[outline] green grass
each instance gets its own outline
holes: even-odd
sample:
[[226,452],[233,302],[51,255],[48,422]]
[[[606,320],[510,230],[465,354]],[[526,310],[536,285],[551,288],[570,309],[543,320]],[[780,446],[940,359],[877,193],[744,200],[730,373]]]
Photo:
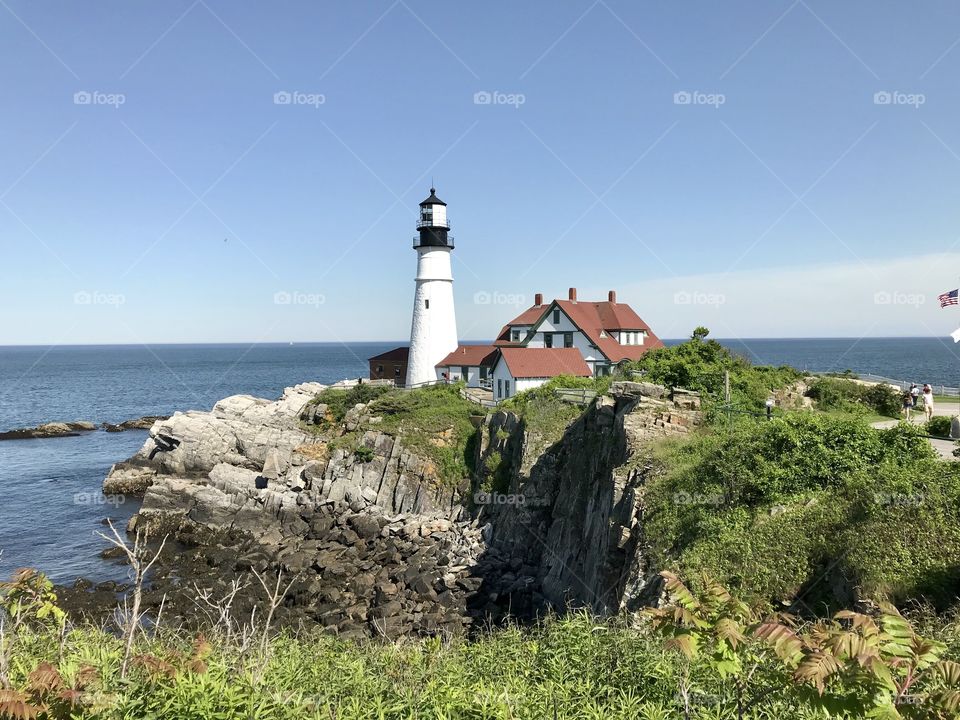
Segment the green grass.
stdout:
[[[485,411],[460,395],[460,385],[438,385],[408,390],[364,384],[347,389],[327,388],[318,395],[315,402],[327,404],[327,420],[317,425],[303,425],[305,430],[329,440],[329,449],[342,449],[349,453],[356,453],[365,430],[379,431],[400,439],[404,446],[433,463],[436,477],[443,484],[454,486],[471,476],[475,453],[476,431],[470,420],[471,416]],[[368,404],[367,416],[379,418],[378,422],[363,421],[357,429],[344,433],[341,424],[347,412],[358,403]],[[359,457],[365,462],[371,457],[361,449]]]
[[[604,621],[580,614],[561,619],[551,618],[532,629],[505,629],[470,640],[412,639],[402,643],[340,641],[326,634],[282,635],[270,641],[265,657],[257,649],[244,651],[212,632],[200,665],[189,668],[196,656],[191,636],[162,632],[158,636],[138,641],[135,654],[141,657],[125,680],[120,678],[121,641],[111,635],[86,626],[67,633],[61,648],[56,631],[20,634],[14,647],[12,687],[26,690],[29,674],[41,661],[50,661],[70,686],[83,666],[92,666],[78,703],[72,710],[54,711],[45,718],[93,718],[116,720],[175,718],[195,720],[382,720],[437,719],[515,720],[520,719],[666,720],[681,717],[677,689],[683,673],[680,655],[662,650],[659,639],[622,621]],[[697,663],[692,668],[696,707],[712,714],[697,717],[735,718],[731,690]],[[812,718],[785,698],[775,696],[747,718]]]

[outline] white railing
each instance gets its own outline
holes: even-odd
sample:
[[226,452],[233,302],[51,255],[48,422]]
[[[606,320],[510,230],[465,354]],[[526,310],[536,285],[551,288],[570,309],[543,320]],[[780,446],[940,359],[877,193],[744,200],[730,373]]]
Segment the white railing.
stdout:
[[[898,380],[872,374],[857,374],[858,378],[865,381],[883,383],[895,386],[902,390],[908,390],[913,385],[923,388],[924,382]],[[960,397],[960,388],[941,385],[931,385],[934,395],[956,397]]]

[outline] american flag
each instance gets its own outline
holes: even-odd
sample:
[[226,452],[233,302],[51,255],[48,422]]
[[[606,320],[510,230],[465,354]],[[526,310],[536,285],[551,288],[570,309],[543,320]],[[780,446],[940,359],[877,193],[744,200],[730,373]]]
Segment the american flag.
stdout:
[[952,305],[957,305],[960,303],[960,299],[958,299],[958,295],[960,295],[960,289],[954,289],[954,290],[944,293],[938,296],[939,301],[942,308]]

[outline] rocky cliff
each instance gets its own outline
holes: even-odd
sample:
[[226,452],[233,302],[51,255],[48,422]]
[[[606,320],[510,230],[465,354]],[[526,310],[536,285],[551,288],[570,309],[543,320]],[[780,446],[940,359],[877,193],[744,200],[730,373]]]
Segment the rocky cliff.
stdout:
[[[652,573],[643,559],[643,487],[651,467],[643,449],[651,437],[686,432],[697,420],[697,397],[681,395],[665,399],[663,388],[637,383],[615,383],[612,394],[598,398],[560,437],[547,442],[519,416],[505,412],[490,413],[478,430],[477,467],[485,467],[494,452],[503,459],[499,481],[508,491],[503,503],[499,493],[471,493],[469,479],[458,489],[440,481],[429,461],[406,449],[398,438],[378,431],[366,405],[350,409],[340,426],[317,431],[326,409],[312,401],[324,386],[312,382],[287,389],[277,402],[239,395],[222,400],[209,412],[178,413],[151,426],[149,439],[134,457],[113,467],[104,484],[104,493],[144,494],[142,506],[130,525],[172,537],[172,554],[157,573],[148,602],[186,594],[190,586],[225,593],[231,580],[251,569],[297,578],[279,618],[293,623],[307,618],[344,635],[373,633],[392,637],[411,632],[461,631],[476,623],[511,616],[532,617],[550,607],[585,606],[609,613],[642,601]],[[257,598],[241,594],[236,607],[253,606]],[[473,490],[481,490],[490,478],[474,477]],[[192,605],[183,600],[181,617],[189,618]],[[357,448],[341,442],[350,433]]]
[[495,453],[509,465],[509,486],[504,493],[481,493],[480,521],[489,523],[488,546],[536,570],[533,584],[553,607],[582,606],[599,613],[612,613],[656,598],[656,590],[648,588],[657,572],[646,564],[643,529],[643,490],[654,468],[647,451],[653,438],[687,433],[699,420],[699,397],[681,392],[667,399],[664,388],[646,383],[614,383],[611,394],[598,398],[559,438],[544,448],[543,440],[516,415],[504,411],[489,415],[484,425],[478,467],[486,467],[486,459]]

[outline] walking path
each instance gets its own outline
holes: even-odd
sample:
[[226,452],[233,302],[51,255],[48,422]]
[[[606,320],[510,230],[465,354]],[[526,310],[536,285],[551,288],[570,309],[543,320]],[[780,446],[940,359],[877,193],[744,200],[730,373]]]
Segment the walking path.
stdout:
[[[935,449],[942,459],[954,461],[959,459],[953,456],[953,452],[957,447],[956,441],[947,439],[934,438],[930,438],[929,441],[932,447]],[[951,406],[945,407],[934,406],[934,415],[951,417],[956,414],[956,408]],[[879,429],[884,429],[896,426],[899,421],[891,419],[872,423],[872,426]],[[925,423],[925,418],[922,410],[919,412],[913,411],[910,422],[916,425],[921,425]]]

